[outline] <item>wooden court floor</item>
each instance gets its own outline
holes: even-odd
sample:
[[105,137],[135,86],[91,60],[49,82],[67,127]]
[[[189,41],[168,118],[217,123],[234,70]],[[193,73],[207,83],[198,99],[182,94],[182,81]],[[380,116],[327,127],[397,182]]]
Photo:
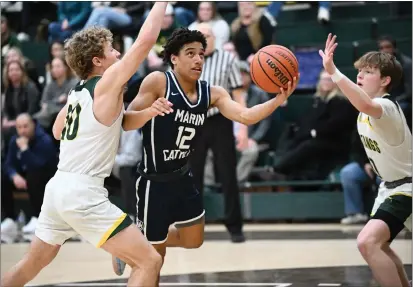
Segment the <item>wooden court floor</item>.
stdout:
[[[345,227],[333,224],[316,225],[312,224],[249,224],[244,227],[247,242],[239,244],[231,243],[223,225],[207,225],[204,245],[196,250],[186,250],[178,248],[167,249],[167,255],[161,275],[161,286],[265,286],[292,287],[329,286],[378,286],[372,278],[371,273],[357,250],[356,238],[361,226]],[[66,243],[52,264],[42,271],[28,286],[125,286],[129,270],[121,277],[116,276],[112,271],[110,255],[84,242],[79,241]],[[20,259],[28,248],[28,242],[1,244],[1,270],[2,274]],[[412,272],[412,260],[411,233],[402,232],[392,245],[405,264],[406,270],[411,280]]]

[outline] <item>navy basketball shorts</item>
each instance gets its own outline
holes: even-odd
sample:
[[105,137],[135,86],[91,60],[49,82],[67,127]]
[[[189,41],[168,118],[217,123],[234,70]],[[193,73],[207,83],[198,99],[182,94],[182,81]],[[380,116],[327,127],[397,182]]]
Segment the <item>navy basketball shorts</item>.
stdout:
[[151,244],[161,244],[167,241],[168,230],[170,225],[174,225],[178,228],[187,227],[197,224],[202,221],[205,213],[203,203],[202,196],[195,186],[191,176],[188,174],[176,180],[165,182],[161,182],[149,180],[140,175],[136,183],[137,197],[137,224],[138,226]]

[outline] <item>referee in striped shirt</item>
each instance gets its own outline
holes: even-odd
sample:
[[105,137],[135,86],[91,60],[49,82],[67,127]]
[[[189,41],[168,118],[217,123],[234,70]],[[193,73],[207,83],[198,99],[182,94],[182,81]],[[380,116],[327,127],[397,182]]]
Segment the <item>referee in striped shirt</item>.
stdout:
[[[225,205],[225,225],[231,236],[232,242],[243,242],[245,239],[242,230],[242,218],[240,204],[240,198],[236,172],[236,164],[237,166],[233,122],[221,115],[217,108],[212,108],[208,112],[204,127],[195,145],[196,152],[192,153],[191,166],[195,181],[196,186],[202,193],[203,187],[205,164],[208,150],[212,148],[214,163],[217,173],[215,177],[220,181],[224,195]],[[242,88],[242,78],[238,61],[233,55],[226,51],[215,48],[215,39],[211,27],[207,24],[203,23],[198,25],[196,29],[202,32],[207,40],[207,46],[205,54],[205,61],[200,79],[206,81],[211,85],[221,86],[231,93],[235,101],[245,106],[245,94]],[[237,145],[247,144],[248,139],[247,126],[243,126],[237,134]]]

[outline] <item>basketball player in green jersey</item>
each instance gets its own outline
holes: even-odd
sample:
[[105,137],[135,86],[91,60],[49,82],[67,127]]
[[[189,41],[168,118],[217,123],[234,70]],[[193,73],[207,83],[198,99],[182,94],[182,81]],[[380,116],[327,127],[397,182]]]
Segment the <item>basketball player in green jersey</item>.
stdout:
[[140,31],[136,41],[120,60],[120,53],[112,47],[112,33],[103,27],[92,27],[75,33],[65,44],[65,51],[67,62],[80,78],[81,82],[70,91],[66,105],[59,114],[53,127],[53,133],[56,139],[60,139],[60,150],[58,170],[52,179],[47,183],[42,207],[34,237],[27,255],[1,278],[1,286],[14,287],[23,286],[30,281],[55,258],[64,242],[78,233],[90,243],[120,258],[133,267],[127,286],[155,286],[162,263],[159,255],[125,213],[108,200],[108,192],[104,186],[104,179],[110,175],[118,148],[124,111],[123,94],[125,85],[144,60],[155,43],[161,28],[161,20],[165,13],[167,2],[155,3]]
[[357,237],[358,249],[370,267],[375,278],[382,287],[406,287],[410,285],[401,260],[390,247],[391,242],[405,226],[411,230],[412,198],[412,173],[411,134],[402,111],[398,103],[389,98],[389,91],[399,84],[402,74],[401,64],[391,54],[380,52],[370,52],[361,57],[355,64],[355,68],[358,69],[357,84],[352,82],[337,69],[333,61],[334,50],[337,46],[336,37],[329,34],[324,51],[319,51],[325,70],[331,75],[332,79],[360,113],[357,122],[358,131],[372,166],[377,175],[382,179],[372,212],[372,217]]

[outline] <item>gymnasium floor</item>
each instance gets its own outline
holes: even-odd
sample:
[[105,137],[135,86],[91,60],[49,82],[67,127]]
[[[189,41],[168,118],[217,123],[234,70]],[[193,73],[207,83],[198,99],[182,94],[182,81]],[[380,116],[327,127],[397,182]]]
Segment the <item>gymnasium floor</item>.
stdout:
[[[240,244],[232,244],[223,226],[217,225],[207,225],[205,244],[198,250],[168,249],[165,264],[161,274],[161,286],[271,286],[275,287],[346,286],[378,286],[374,281],[368,268],[358,252],[355,240],[361,226],[343,227],[337,224],[325,224],[321,225],[309,224],[249,224],[244,227],[247,242]],[[29,286],[125,286],[129,270],[121,277],[116,277],[111,268],[111,258],[109,254],[90,245],[79,241],[66,243],[53,263],[45,269],[40,274]],[[2,274],[20,259],[27,249],[28,243],[1,244],[1,270]],[[410,279],[412,274],[412,261],[411,234],[403,231],[392,245],[406,265],[406,269]]]

